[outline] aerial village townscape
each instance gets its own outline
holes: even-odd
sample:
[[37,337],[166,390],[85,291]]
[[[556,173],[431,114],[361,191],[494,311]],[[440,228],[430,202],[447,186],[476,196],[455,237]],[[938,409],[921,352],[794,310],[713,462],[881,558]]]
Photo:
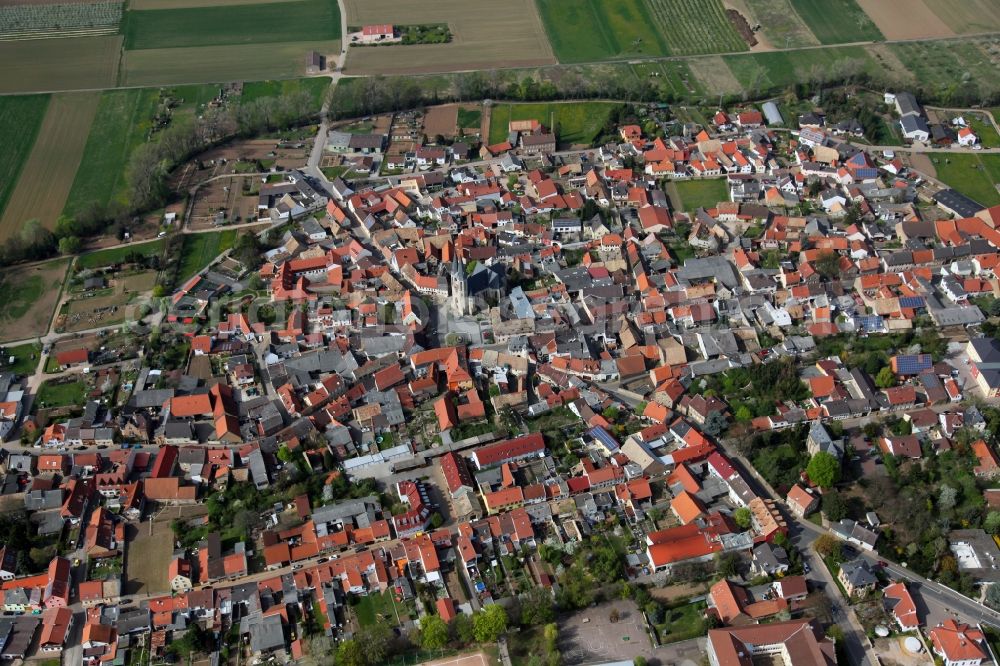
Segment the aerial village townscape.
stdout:
[[0,0],[0,662],[38,666],[416,665],[961,666],[1000,665],[1000,6],[992,0],[487,0]]

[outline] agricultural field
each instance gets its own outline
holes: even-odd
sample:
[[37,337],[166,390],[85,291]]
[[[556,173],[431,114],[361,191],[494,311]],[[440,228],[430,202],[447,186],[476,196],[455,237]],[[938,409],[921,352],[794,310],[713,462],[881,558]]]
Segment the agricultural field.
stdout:
[[397,0],[345,0],[348,24],[363,25],[377,23],[414,24],[447,23],[453,39],[445,44],[397,45],[350,49],[345,70],[351,74],[369,74],[392,73],[408,74],[506,67],[526,67],[554,63],[555,59],[535,7],[534,0],[430,0],[402,3]]
[[748,18],[752,24],[758,23],[762,26],[761,31],[774,48],[792,48],[817,45],[819,42],[799,15],[793,10],[789,0],[746,0],[749,9],[753,16]]
[[489,141],[490,145],[504,141],[508,133],[508,125],[511,120],[524,120],[535,119],[556,132],[559,145],[590,145],[596,139],[609,118],[611,111],[618,105],[608,102],[571,102],[567,103],[535,104],[496,104],[491,110]]
[[668,51],[672,55],[689,55],[746,51],[749,47],[731,23],[720,0],[646,0],[650,13],[662,32]]
[[14,96],[0,97],[0,214],[2,214],[20,176],[22,168],[30,153],[50,100],[48,95],[36,95],[32,96]]
[[991,60],[988,50],[995,47],[996,42],[969,40],[961,41],[899,43],[888,45],[890,49],[907,67],[913,74],[918,82],[929,89],[946,90],[968,85],[969,81],[975,82],[983,92],[1000,90],[1000,67]]
[[0,307],[0,341],[24,340],[44,335],[48,330],[52,315],[57,304],[69,262],[66,258],[32,266],[8,270],[0,273],[0,291],[8,295]]
[[537,0],[539,12],[555,54],[560,63],[586,62],[618,57],[645,56],[664,56],[670,53],[667,44],[653,25],[652,13],[644,0]]
[[339,38],[341,33],[339,9],[336,0],[299,0],[295,2],[284,2],[246,5],[235,11],[230,7],[203,7],[175,9],[129,11],[121,28],[125,38],[125,48],[131,50],[269,43],[330,40]]
[[93,203],[107,205],[114,201],[124,203],[125,183],[125,169],[131,152],[145,142],[156,108],[159,97],[158,91],[152,89],[108,90],[101,94],[95,121],[90,129],[83,155],[82,163],[85,167],[78,170],[63,211],[68,215],[74,215]]
[[971,153],[954,153],[931,156],[931,161],[936,171],[937,179],[985,206],[1000,205],[1000,194],[995,185],[1000,182],[1000,155],[989,154],[979,155]]
[[988,32],[1000,30],[1000,5],[994,0],[962,0],[958,2],[951,0],[924,0],[929,8],[957,34],[970,34]]
[[79,37],[37,40],[0,41],[0,61],[4,67],[3,75],[0,79],[0,93],[39,92],[92,89],[113,87],[116,83],[122,38],[118,35]]
[[700,94],[704,94],[705,89],[718,93],[731,94],[739,94],[744,92],[744,87],[740,80],[734,75],[723,56],[709,56],[686,61],[693,75],[693,81],[698,83],[702,90]]
[[[932,10],[924,0],[894,0],[891,4],[880,0],[857,0],[860,6],[874,22],[888,40],[897,40],[954,36],[954,32],[944,20]],[[961,3],[951,3],[952,6]],[[899,19],[906,16],[906,20]]]
[[297,2],[301,0],[131,0],[129,6],[131,10],[156,10],[213,7],[235,6],[259,4],[272,4],[280,2]]
[[234,245],[237,234],[237,230],[224,230],[224,231],[188,234],[184,238],[181,263],[177,279],[178,284],[182,284],[203,269],[217,256]]
[[326,41],[275,43],[262,48],[255,44],[177,48],[148,49],[126,52],[123,57],[122,72],[122,86],[153,86],[200,82],[205,83],[245,80],[281,79],[304,76],[304,55],[311,49],[327,55],[340,53],[340,42],[335,40]]
[[0,32],[6,39],[19,38],[77,35],[90,35],[116,33],[123,14],[123,2],[107,2],[70,3],[60,4],[0,4]]
[[87,137],[98,108],[100,93],[89,92],[85,93],[61,93],[53,95],[41,124],[29,158],[24,164],[21,174],[0,219],[0,240],[17,235],[27,220],[38,219],[46,228],[53,229],[58,218],[62,212],[83,155]]
[[690,212],[702,208],[713,208],[720,202],[729,200],[729,195],[726,178],[717,178],[709,179],[678,181],[671,183],[675,188],[676,194],[680,201],[672,201],[676,209]]
[[832,44],[882,40],[884,37],[870,17],[862,10],[854,0],[791,0],[792,6],[802,18],[811,31],[822,44]]
[[732,73],[748,92],[793,86],[799,83],[814,83],[849,72],[871,71],[876,65],[869,54],[863,50],[849,47],[814,49],[795,52],[767,52],[751,54],[722,56]]

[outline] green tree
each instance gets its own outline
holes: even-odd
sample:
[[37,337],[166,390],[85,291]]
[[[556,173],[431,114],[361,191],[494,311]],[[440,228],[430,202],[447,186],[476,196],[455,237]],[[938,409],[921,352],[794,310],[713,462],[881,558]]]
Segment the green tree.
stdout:
[[806,470],[808,475],[811,480],[822,488],[831,488],[839,481],[841,473],[841,465],[839,460],[831,454],[825,451],[820,451],[813,455],[809,462]]
[[336,652],[335,663],[339,666],[368,666],[368,662],[365,656],[361,646],[356,640],[349,639],[340,643]]
[[880,369],[875,379],[876,386],[883,389],[892,387],[896,385],[897,381],[896,377],[890,367],[886,366]]
[[831,559],[838,562],[843,558],[843,542],[829,534],[823,534],[814,542],[813,547],[822,557]]
[[634,666],[647,666],[648,663],[645,657],[641,656],[636,656],[633,661]]
[[420,622],[420,645],[425,649],[430,650],[441,649],[448,643],[448,626],[440,616],[436,614],[429,614],[422,618]]
[[992,583],[987,589],[985,596],[985,601],[986,605],[995,610],[1000,610],[1000,584],[996,583]]
[[474,616],[473,623],[473,631],[476,641],[480,643],[489,643],[496,642],[507,630],[507,624],[508,620],[506,610],[497,604],[490,604]]
[[984,529],[991,534],[996,534],[1000,533],[1000,511],[990,511],[987,515],[984,521]]
[[383,663],[388,655],[393,632],[385,622],[361,628],[357,633],[355,637],[368,664],[374,665]]
[[450,633],[454,640],[463,645],[471,644],[475,639],[473,622],[470,616],[460,612],[449,624]]
[[845,518],[847,509],[846,504],[840,494],[836,492],[831,491],[824,494],[822,500],[822,511],[828,520],[835,522]]
[[750,528],[751,524],[751,511],[746,507],[742,507],[733,512],[733,518],[737,525],[745,530]]
[[520,624],[525,627],[542,625],[551,622],[555,617],[552,595],[549,591],[541,587],[532,587],[528,592],[520,596]]
[[819,255],[814,262],[814,267],[820,274],[828,279],[832,279],[840,274],[840,257],[836,252],[828,251]]
[[58,247],[60,253],[66,255],[72,255],[78,253],[82,246],[81,240],[76,236],[65,236],[59,240]]

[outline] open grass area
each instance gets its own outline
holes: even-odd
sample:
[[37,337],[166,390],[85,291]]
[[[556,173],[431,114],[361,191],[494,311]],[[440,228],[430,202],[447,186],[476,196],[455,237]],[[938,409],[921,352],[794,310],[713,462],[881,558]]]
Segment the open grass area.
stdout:
[[1000,155],[978,155],[971,152],[967,154],[961,153],[954,153],[946,155],[936,155],[931,158],[939,180],[985,206],[1000,205],[1000,197],[995,184],[1000,182]]
[[702,602],[690,603],[686,602],[674,605],[665,609],[664,622],[655,626],[661,643],[673,643],[698,637],[704,635],[708,627],[704,618],[706,604]]
[[100,92],[62,93],[53,95],[39,129],[30,156],[23,166],[21,175],[0,219],[0,240],[18,235],[27,220],[38,219],[47,229],[53,229],[62,212],[84,154],[84,147],[98,108]]
[[971,81],[983,92],[1000,89],[1000,73],[987,52],[996,48],[997,41],[964,40],[907,42],[888,45],[890,49],[912,73],[920,85],[928,89],[941,89],[946,90],[963,84],[964,81]]
[[151,49],[129,51],[124,54],[122,67],[123,85],[134,86],[153,86],[186,83],[208,83],[241,80],[249,81],[298,77],[305,75],[304,54],[311,50],[326,54],[336,54],[340,48],[339,40],[274,43],[262,48],[255,44]]
[[458,109],[457,120],[457,126],[460,128],[477,128],[481,125],[482,110],[478,108],[469,108],[461,107]]
[[126,592],[130,594],[166,592],[170,590],[167,572],[173,550],[174,537],[169,520],[152,521],[126,526],[126,539],[128,543],[127,560]]
[[624,56],[661,56],[670,54],[667,42],[654,25],[652,13],[644,0],[537,0],[538,9],[556,57],[562,63],[586,62]]
[[677,181],[673,183],[680,201],[673,204],[680,210],[693,211],[699,208],[714,208],[720,202],[729,201],[728,187],[725,178]]
[[150,256],[162,254],[164,246],[164,239],[158,239],[152,241],[91,252],[78,257],[76,264],[76,269],[85,269],[100,268],[120,263],[130,254],[136,253],[146,256]]
[[47,95],[32,95],[30,96],[12,96],[0,97],[0,214],[2,214],[19,178],[22,168],[27,160],[51,98]]
[[69,260],[63,259],[27,267],[21,267],[0,272],[0,292],[6,295],[0,306],[0,341],[15,341],[38,337],[46,333],[59,297]]
[[883,36],[874,23],[854,0],[791,0],[791,4],[820,42],[824,44],[832,44],[882,40]]
[[159,98],[159,91],[152,89],[107,90],[101,95],[95,120],[91,127],[82,158],[83,169],[78,169],[63,212],[68,215],[77,214],[90,204],[105,206],[116,200],[124,203],[125,183],[125,169],[132,151],[145,141],[149,131]]
[[221,45],[330,40],[339,38],[341,34],[339,9],[336,0],[301,0],[297,2],[281,2],[241,6],[237,12],[231,7],[205,7],[158,10],[132,11],[127,13],[122,28],[125,39],[125,48],[129,50],[171,48]]
[[381,594],[371,594],[359,598],[358,604],[352,607],[361,626],[370,626],[377,623],[385,623],[391,626],[398,624],[397,619],[404,621],[413,615],[414,610],[409,602],[395,602],[394,591],[390,589]]
[[595,140],[617,104],[604,102],[569,102],[564,103],[520,104],[499,104],[493,107],[490,118],[489,143],[496,143],[504,141],[507,135],[510,121],[535,119],[556,133],[559,145],[589,145]]
[[0,78],[0,93],[46,92],[56,90],[81,90],[111,87],[115,86],[122,39],[119,35],[104,36],[72,37],[56,39],[5,41],[0,42],[0,62],[4,65],[3,74]]
[[330,80],[325,77],[282,80],[271,80],[245,83],[241,98],[245,102],[265,97],[276,97],[295,94],[302,92],[307,93],[313,101],[317,114],[330,88]]
[[178,283],[183,283],[204,268],[217,256],[234,245],[237,233],[236,229],[214,232],[190,234],[185,236],[178,279]]
[[[10,372],[21,375],[33,374],[39,363],[42,347],[39,343],[27,343],[17,346],[0,348],[0,368],[5,372]],[[9,362],[13,356],[13,363]]]
[[747,44],[739,35],[726,15],[721,0],[646,0],[651,14],[656,24],[661,30],[669,52],[673,55],[692,55],[699,54],[736,52],[749,50]]
[[48,408],[74,405],[83,406],[87,386],[80,380],[58,383],[54,380],[45,380],[39,389],[36,399],[36,404],[41,408]]
[[965,114],[965,118],[971,128],[980,140],[980,144],[985,148],[995,148],[1000,147],[1000,135],[990,121],[986,118],[977,114]]

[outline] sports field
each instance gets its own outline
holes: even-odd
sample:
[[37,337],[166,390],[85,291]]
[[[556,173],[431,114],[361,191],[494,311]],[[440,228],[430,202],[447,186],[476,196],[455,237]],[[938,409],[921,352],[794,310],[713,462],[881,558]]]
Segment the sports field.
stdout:
[[29,158],[24,164],[20,177],[0,220],[0,240],[17,235],[26,220],[37,219],[47,228],[52,229],[62,211],[82,158],[88,134],[97,111],[100,93],[88,92],[84,93],[62,93],[53,95],[40,127]]
[[22,168],[29,156],[50,99],[48,95],[0,96],[0,214],[2,214],[20,176]]
[[979,155],[972,153],[951,153],[931,156],[932,162],[938,179],[985,206],[1000,205],[1000,195],[995,185],[1000,182],[1000,155],[987,154]]
[[60,291],[69,263],[69,259],[62,259],[26,267],[20,267],[0,272],[0,292],[6,295],[0,303],[0,341],[9,341],[29,339],[43,335],[47,332],[54,310],[58,302]]
[[85,168],[78,169],[65,205],[65,214],[74,215],[90,203],[106,205],[116,199],[124,203],[122,199],[125,189],[125,169],[131,152],[145,141],[159,96],[157,90],[145,89],[107,91],[101,94],[96,117],[87,139],[82,162]]
[[381,23],[412,24],[447,23],[453,39],[449,43],[406,46],[401,45],[350,49],[345,70],[351,74],[420,73],[510,67],[526,67],[554,63],[554,57],[532,0],[405,0],[346,0],[347,21],[351,26]]
[[291,78],[304,75],[304,54],[312,50],[325,54],[339,54],[340,42],[334,40],[315,42],[273,43],[264,48],[254,45],[242,45],[149,49],[125,52],[123,59],[123,86],[152,86],[185,83],[206,83],[231,81]]
[[721,0],[645,0],[655,23],[661,30],[669,53],[676,55],[690,55],[712,53],[738,52],[748,50],[747,44],[739,35],[726,15]]
[[498,104],[491,109],[489,138],[489,143],[500,143],[506,139],[509,121],[535,119],[556,132],[559,145],[590,145],[598,135],[606,123],[611,112],[617,105],[613,103],[603,102],[569,102],[567,103],[535,104]]
[[883,36],[874,23],[857,4],[854,0],[791,0],[791,4],[820,42],[824,44],[832,44],[882,40]]
[[122,38],[117,35],[110,36],[82,37],[38,40],[0,41],[0,61],[3,67],[3,74],[0,78],[0,93],[23,92],[40,92],[89,89],[114,87],[116,81],[119,56]]
[[654,26],[652,13],[644,0],[537,0],[538,9],[556,57],[562,63],[587,62],[617,57],[669,55],[669,49],[658,28]]
[[799,15],[793,10],[789,0],[746,0],[749,9],[753,15],[753,20],[762,26],[761,31],[774,48],[792,48],[819,44],[819,42]]
[[332,40],[340,37],[340,16],[336,0],[299,0],[295,2],[281,2],[240,6],[238,10],[231,7],[204,7],[173,9],[131,11],[127,13],[122,27],[126,49],[131,50],[287,42]]

